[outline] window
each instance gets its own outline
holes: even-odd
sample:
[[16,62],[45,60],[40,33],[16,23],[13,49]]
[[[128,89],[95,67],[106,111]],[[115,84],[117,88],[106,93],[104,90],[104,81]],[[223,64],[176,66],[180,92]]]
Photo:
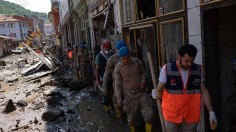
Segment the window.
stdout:
[[132,12],[133,9],[131,5],[132,5],[132,1],[130,0],[123,0],[122,8],[124,9],[122,9],[123,15],[123,21],[124,19],[123,23],[127,23],[132,21],[132,14],[133,10]]
[[160,16],[173,13],[179,12],[185,10],[184,0],[167,0],[169,1],[163,0],[159,0],[159,9],[158,13],[159,11],[158,15]]
[[15,37],[16,39],[16,33],[12,33],[11,32],[10,37]]
[[5,24],[0,24],[0,28],[5,28]]
[[15,24],[13,23],[9,23],[8,26],[8,28],[15,28]]
[[160,23],[160,31],[161,39],[162,57],[162,63],[170,62],[175,60],[177,54],[178,48],[184,44],[185,44],[184,33],[184,22],[182,18],[178,19],[168,21],[165,21]]
[[201,0],[201,4],[204,5],[205,4],[209,4],[222,1],[224,0]]
[[1,34],[1,36],[6,36],[6,34]]
[[155,12],[155,6],[156,8],[155,4],[156,4],[155,0],[137,0],[137,12],[138,20],[144,19],[152,17],[154,17],[156,13]]

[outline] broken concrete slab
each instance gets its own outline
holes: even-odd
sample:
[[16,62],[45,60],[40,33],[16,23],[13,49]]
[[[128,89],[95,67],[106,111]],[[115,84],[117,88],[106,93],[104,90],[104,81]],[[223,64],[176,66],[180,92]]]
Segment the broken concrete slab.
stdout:
[[0,95],[0,99],[4,99],[5,97],[5,95],[1,94]]
[[36,72],[38,73],[33,74],[23,77],[25,80],[25,81],[29,81],[33,79],[37,79],[38,78],[46,75],[54,72],[60,68],[58,67],[53,70],[47,71]]
[[37,54],[32,48],[27,45],[23,43],[22,43],[26,48],[38,58],[46,65],[48,66],[46,67],[49,67],[52,71],[55,67],[55,66],[53,62],[52,62],[48,59],[42,54]]
[[51,96],[55,95],[59,93],[59,92],[54,90],[56,90],[56,87],[52,87],[48,89],[43,91],[43,95],[46,96]]
[[35,64],[29,67],[25,68],[24,67],[21,71],[21,75],[25,76],[26,75],[31,73],[36,72],[36,70],[40,68],[43,64],[43,63],[44,62],[40,61]]
[[13,83],[17,81],[18,81],[18,77],[15,75],[14,75],[10,77],[6,77],[5,80],[7,83]]
[[65,112],[62,110],[49,110],[45,112],[42,114],[42,120],[47,121],[53,121],[60,117],[65,116]]
[[17,66],[18,64],[18,68],[24,68],[27,63],[27,62],[26,58],[20,58],[19,60],[18,58]]
[[42,72],[38,72],[34,74],[33,74],[23,77],[25,79],[30,80],[38,78],[48,74],[52,73],[52,71],[40,71]]
[[37,110],[44,107],[44,103],[42,102],[40,102],[36,104],[35,105],[33,108],[33,110]]
[[17,106],[23,107],[21,106],[27,106],[27,102],[23,100],[19,100],[21,101],[17,102]]
[[5,61],[1,60],[0,61],[0,66],[6,66],[6,65]]
[[9,99],[4,110],[3,111],[4,114],[7,114],[11,112],[16,110],[16,108],[12,100],[10,99]]

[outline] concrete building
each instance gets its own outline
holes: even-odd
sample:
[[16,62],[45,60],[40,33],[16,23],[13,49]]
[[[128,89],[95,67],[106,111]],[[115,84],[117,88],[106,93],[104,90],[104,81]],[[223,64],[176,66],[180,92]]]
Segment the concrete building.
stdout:
[[28,31],[28,26],[27,22],[16,19],[11,16],[9,16],[1,15],[0,18],[0,35],[14,38],[19,41],[23,41],[26,40],[27,35]]
[[119,28],[120,30],[117,30],[119,25],[121,25],[120,19],[119,8],[119,1],[115,1],[99,0],[90,0],[92,1],[88,1],[87,0],[90,13],[89,11],[89,19],[88,19],[90,23],[90,31],[92,43],[94,46],[94,44],[101,45],[103,40],[105,39],[109,39],[110,40],[112,44],[112,48],[115,49],[115,44],[117,40],[121,40],[121,27]]
[[60,23],[59,12],[59,0],[53,0],[52,2],[51,0],[52,8],[51,6],[51,11],[48,13],[49,19],[52,25],[54,34],[54,43],[59,46],[60,44],[59,35],[60,37],[60,31],[59,33],[60,29],[59,24]]
[[70,13],[69,4],[70,4],[68,0],[60,0],[59,3],[59,12],[60,22],[60,26],[62,37],[62,47],[64,51],[65,49],[66,51],[67,47],[72,47],[73,40],[74,40],[72,35],[73,33],[73,26],[71,25],[70,18]]
[[27,22],[28,26],[28,34],[33,31],[34,31],[33,23],[33,19],[29,18],[25,16],[15,15],[12,16],[12,17],[19,20]]
[[82,43],[82,41],[85,41],[90,51],[91,48],[90,29],[88,18],[88,8],[86,0],[72,0],[71,5],[71,11],[73,19],[74,27],[75,44],[78,45]]

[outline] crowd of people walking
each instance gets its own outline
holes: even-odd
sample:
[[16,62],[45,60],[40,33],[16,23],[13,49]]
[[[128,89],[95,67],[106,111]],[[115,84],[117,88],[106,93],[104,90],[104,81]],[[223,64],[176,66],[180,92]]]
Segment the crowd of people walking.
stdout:
[[161,106],[163,113],[166,131],[171,132],[195,132],[200,119],[201,97],[209,113],[209,117],[210,125],[212,130],[216,129],[217,125],[217,119],[211,103],[210,95],[204,83],[201,65],[195,64],[194,62],[197,52],[196,47],[190,44],[183,45],[179,48],[177,57],[175,61],[165,64],[160,71],[159,82],[156,89],[153,89],[150,97],[145,89],[146,79],[146,75],[142,60],[131,56],[130,50],[124,41],[119,41],[116,43],[115,50],[112,50],[111,42],[108,40],[104,40],[101,45],[100,52],[97,47],[93,47],[92,51],[88,52],[85,41],[78,46],[73,47],[73,50],[69,47],[67,57],[70,61],[71,65],[77,72],[77,77],[84,81],[94,81],[95,85],[100,88],[103,95],[102,103],[104,106],[104,110],[108,113],[112,113],[116,119],[122,122],[124,118],[126,118],[131,132],[135,132],[137,130],[137,126],[144,125],[146,132],[151,132],[154,124],[153,119],[154,112],[153,105],[156,99],[163,101]]

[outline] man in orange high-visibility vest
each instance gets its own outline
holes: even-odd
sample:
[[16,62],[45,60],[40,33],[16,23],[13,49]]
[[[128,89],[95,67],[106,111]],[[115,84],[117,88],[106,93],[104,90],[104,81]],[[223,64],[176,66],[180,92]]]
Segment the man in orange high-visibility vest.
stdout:
[[208,110],[210,115],[209,119],[210,121],[211,129],[215,129],[217,125],[217,120],[214,112],[212,106],[211,102],[210,95],[204,83],[204,79],[203,78],[201,65],[195,64],[194,62],[197,52],[196,47],[190,44],[186,44],[179,48],[177,60],[173,62],[165,64],[161,70],[159,78],[158,89],[153,89],[152,92],[153,99],[162,98],[162,108],[163,114],[165,121],[167,132],[192,132],[196,131],[197,125],[200,120],[200,116],[201,96],[203,97],[203,100]]

